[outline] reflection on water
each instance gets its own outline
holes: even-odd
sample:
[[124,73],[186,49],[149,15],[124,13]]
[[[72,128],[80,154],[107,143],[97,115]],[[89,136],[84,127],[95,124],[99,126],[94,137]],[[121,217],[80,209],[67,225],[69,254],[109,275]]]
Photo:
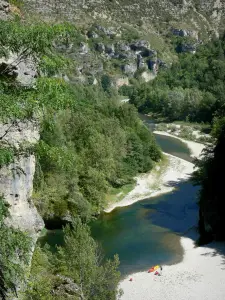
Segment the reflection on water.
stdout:
[[[184,159],[184,160],[192,162],[193,160],[190,156],[190,151],[186,145],[186,144],[179,140],[179,139],[167,136],[160,135],[158,134],[154,134],[156,139],[156,141],[161,148],[163,152],[168,153],[177,157]],[[154,131],[155,127],[154,121],[152,119],[145,115],[139,114],[140,117],[146,126],[152,131]]]
[[179,139],[167,136],[160,135],[158,134],[154,134],[156,141],[163,151],[163,152],[168,153],[172,155],[183,159],[187,161],[192,162],[193,160],[194,159],[190,157],[190,151],[187,147],[186,144],[179,140]]

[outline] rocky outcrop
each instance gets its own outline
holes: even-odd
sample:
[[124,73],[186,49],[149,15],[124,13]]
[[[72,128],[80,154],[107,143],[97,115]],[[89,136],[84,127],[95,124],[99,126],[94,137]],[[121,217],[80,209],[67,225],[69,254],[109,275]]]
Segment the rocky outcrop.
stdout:
[[115,86],[118,88],[124,85],[129,85],[129,78],[128,77],[124,77],[122,78],[116,78],[115,81]]
[[34,61],[30,58],[20,58],[20,56],[16,54],[10,53],[9,57],[8,58],[2,57],[4,58],[0,58],[0,70],[1,74],[4,74],[9,77],[12,78],[22,85],[28,86],[33,85],[37,76],[37,70]]
[[53,293],[54,295],[62,297],[62,299],[72,299],[74,300],[83,299],[82,294],[82,292],[79,286],[70,278],[65,276],[59,275],[58,274],[59,283],[58,281],[58,286],[54,289]]
[[198,32],[194,30],[180,29],[175,28],[171,28],[171,31],[173,35],[182,37],[186,37],[188,36],[193,38],[197,40],[198,40]]
[[0,0],[0,20],[7,20],[9,16],[10,11],[10,7],[8,2],[3,0]]
[[145,51],[150,49],[150,45],[148,41],[144,40],[139,40],[135,42],[130,45],[131,49],[134,51]]
[[44,226],[43,220],[41,218],[32,202],[33,182],[35,167],[35,156],[27,149],[39,141],[39,131],[38,122],[34,120],[25,122],[16,121],[12,123],[0,123],[0,129],[1,147],[15,147],[18,151],[22,146],[21,154],[19,151],[13,162],[7,166],[3,166],[0,170],[0,190],[5,200],[9,205],[10,217],[5,221],[8,225],[26,232],[28,232],[32,235],[34,244],[40,231]]
[[3,194],[5,200],[10,206],[9,210],[10,212],[10,217],[6,220],[6,224],[13,227],[21,230],[22,231],[30,233],[36,241],[38,234],[44,226],[43,220],[41,218],[32,202],[31,198],[33,189],[33,180],[35,169],[35,155],[29,155],[27,156],[20,156],[16,158],[14,163],[13,163],[8,166],[2,167],[0,171],[0,189]]
[[[144,27],[145,29],[149,28],[151,31],[151,25],[156,25],[158,27],[165,22],[174,21],[178,26],[174,28],[180,28],[179,24],[190,24],[190,27],[197,31],[206,33],[209,28],[216,32],[224,28],[225,12],[225,2],[222,0],[204,0],[198,1],[194,0],[182,1],[163,0],[161,1],[150,0],[146,1],[129,0],[125,1],[120,0],[116,1],[102,0],[95,1],[91,0],[76,0],[78,1],[68,0],[61,1],[51,0],[48,1],[44,0],[23,0],[27,9],[33,12],[36,12],[46,18],[51,18],[55,19],[64,18],[75,21],[77,23],[86,20],[94,19],[96,20],[101,19],[106,21],[113,21],[120,24],[124,23],[134,25],[144,23]],[[109,30],[105,31],[104,27],[101,25],[91,30],[97,34],[106,33],[108,37],[112,37],[116,34],[113,27]]]
[[137,65],[135,64],[130,64],[132,63],[123,65],[122,66],[121,68],[124,73],[128,75],[132,75],[136,72],[137,68]]

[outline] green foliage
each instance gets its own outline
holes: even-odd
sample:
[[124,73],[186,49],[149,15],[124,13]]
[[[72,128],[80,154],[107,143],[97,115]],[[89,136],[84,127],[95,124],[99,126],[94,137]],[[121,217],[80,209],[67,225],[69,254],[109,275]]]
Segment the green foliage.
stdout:
[[101,80],[101,84],[104,91],[107,92],[110,90],[112,84],[111,80],[109,76],[105,74],[106,75],[102,75]]
[[0,250],[1,270],[4,276],[4,282],[5,288],[9,291],[15,291],[15,285],[24,280],[24,269],[28,263],[29,259],[29,252],[31,248],[31,243],[30,238],[27,234],[22,232],[19,230],[6,226],[4,223],[5,218],[9,216],[8,209],[2,197],[0,197]]
[[5,165],[6,165],[10,164],[13,160],[14,156],[14,154],[13,150],[12,150],[8,148],[0,148],[0,168]]
[[[101,300],[110,299],[115,300],[120,292],[117,288],[119,282],[120,274],[118,271],[119,260],[117,255],[114,259],[103,262],[101,253],[96,243],[90,235],[90,230],[88,226],[83,224],[80,219],[74,219],[71,227],[67,226],[64,230],[65,238],[65,247],[59,248],[57,254],[53,255],[46,249],[42,250],[37,246],[35,250],[32,262],[31,274],[27,291],[24,299],[43,299],[47,300],[60,299],[68,299],[72,294],[74,299],[95,299]],[[69,281],[73,289],[69,293],[65,283]]]
[[8,48],[13,52],[18,54],[24,57],[28,57],[29,55],[40,58],[44,55],[49,55],[52,48],[52,43],[55,39],[60,37],[61,39],[66,38],[68,34],[72,32],[73,28],[71,25],[65,24],[60,24],[48,25],[44,23],[34,24],[30,24],[19,20],[11,21],[4,21],[0,20],[0,43],[1,49]]
[[60,270],[64,271],[64,275],[69,276],[77,283],[80,288],[80,293],[84,299],[116,299],[117,293],[117,286],[119,282],[119,278],[120,274],[117,270],[119,263],[118,256],[115,256],[113,261],[106,261],[103,265],[101,262],[101,257],[97,245],[90,235],[90,231],[87,225],[83,225],[79,219],[76,219],[72,225],[72,230],[68,227],[65,228],[65,247],[60,249],[59,264]]
[[15,6],[19,8],[21,8],[25,5],[24,4],[23,0],[9,0],[9,2],[10,4]]
[[129,41],[127,42],[132,42],[134,40],[140,39],[140,33],[135,29],[133,28],[135,27],[124,26],[124,28],[122,34],[122,40]]
[[[131,182],[134,175],[138,172],[144,172],[151,169],[154,161],[160,159],[161,155],[152,136],[139,121],[135,108],[129,105],[120,105],[96,87],[88,87],[74,86],[70,96],[66,90],[65,103],[71,103],[72,107],[54,113],[49,109],[42,124],[41,140],[36,149],[38,161],[35,184],[35,203],[42,215],[46,218],[53,216],[61,217],[67,213],[82,215],[82,219],[89,218],[91,213],[99,212],[105,206],[105,195],[110,187],[126,184]],[[141,145],[136,147],[134,140]],[[49,102],[54,99],[50,97]]]
[[225,79],[225,60],[224,56],[225,46],[225,41],[223,36],[210,42],[206,45],[199,46],[195,55],[189,54],[179,54],[179,61],[175,63],[168,69],[160,72],[155,80],[149,83],[142,84],[139,88],[135,89],[130,97],[131,103],[135,104],[141,112],[152,112],[159,113],[170,121],[187,119],[192,122],[212,122],[214,115],[218,114],[220,115],[224,114],[225,94],[225,88],[223,83]]
[[[27,87],[21,86],[10,75],[7,68],[1,70],[0,79],[0,118],[4,120],[26,119],[38,116],[41,122],[40,140],[34,149],[37,162],[34,185],[34,199],[37,209],[46,220],[59,219],[71,220],[73,217],[80,218],[73,222],[73,230],[67,227],[65,231],[65,248],[60,249],[57,259],[46,252],[42,253],[39,248],[35,251],[32,275],[26,295],[27,299],[66,299],[67,295],[63,287],[63,279],[56,274],[68,275],[79,287],[80,294],[73,298],[98,299],[116,299],[119,274],[117,270],[119,262],[118,257],[111,261],[107,261],[103,264],[99,259],[97,245],[91,237],[88,227],[82,224],[88,222],[92,216],[100,211],[104,207],[106,194],[109,188],[122,186],[133,182],[133,176],[140,172],[150,171],[154,162],[161,158],[161,154],[152,135],[139,120],[136,109],[129,104],[121,105],[114,97],[114,91],[110,88],[111,82],[107,76],[102,78],[102,88],[92,86],[72,85],[68,84],[63,80],[52,76],[59,73],[59,69],[68,68],[69,62],[55,50],[53,46],[62,43],[68,44],[70,37],[76,35],[75,27],[64,24],[51,25],[42,23],[31,24],[17,20],[8,22],[0,21],[0,41],[1,55],[7,56],[8,49],[18,55],[17,63],[28,57],[32,57],[42,77],[37,78],[34,86]],[[26,234],[14,229],[6,227],[2,220],[0,235],[0,247],[4,278],[8,289],[25,279],[23,270],[28,261],[28,256],[30,249],[29,239]],[[13,158],[11,150],[1,149],[0,154],[0,165],[11,163]],[[0,210],[3,220],[6,212],[3,206]],[[54,293],[57,289],[59,294]]]

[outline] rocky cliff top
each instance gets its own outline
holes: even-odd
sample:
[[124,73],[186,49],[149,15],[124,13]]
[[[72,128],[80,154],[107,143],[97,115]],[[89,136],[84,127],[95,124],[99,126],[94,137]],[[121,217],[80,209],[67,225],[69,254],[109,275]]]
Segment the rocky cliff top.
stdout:
[[222,0],[166,0],[159,1],[149,0],[134,1],[128,0],[99,0],[95,1],[91,0],[77,0],[79,1],[67,0],[62,1],[56,0],[38,0],[24,0],[25,6],[28,10],[42,15],[49,18],[66,18],[81,23],[87,22],[94,19],[100,19],[109,22],[126,23],[136,25],[145,25],[147,30],[161,29],[171,23],[175,23],[180,27],[185,26],[202,31],[213,31],[217,33],[221,29],[223,29],[225,12],[225,2]]

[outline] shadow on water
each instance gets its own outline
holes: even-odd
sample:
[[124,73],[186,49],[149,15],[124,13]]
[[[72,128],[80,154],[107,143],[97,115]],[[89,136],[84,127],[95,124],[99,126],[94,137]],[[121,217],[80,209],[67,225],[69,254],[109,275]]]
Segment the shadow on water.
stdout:
[[178,262],[182,259],[183,252],[180,243],[180,235],[192,226],[196,220],[198,213],[195,197],[197,188],[192,186],[189,182],[183,182],[178,185],[176,191],[150,199],[146,199],[127,207],[119,208],[115,209],[112,213],[108,214],[103,213],[98,220],[91,225],[92,233],[95,239],[102,245],[107,257],[111,258],[116,253],[118,253],[121,261],[120,270],[123,275],[145,270],[152,265],[157,264],[168,264]]
[[44,247],[46,243],[47,245],[48,243],[49,249],[52,253],[55,253],[57,250],[57,246],[63,246],[64,244],[64,235],[62,229],[57,229],[55,230],[47,230],[46,234],[42,236],[38,239],[38,241],[41,247]]

